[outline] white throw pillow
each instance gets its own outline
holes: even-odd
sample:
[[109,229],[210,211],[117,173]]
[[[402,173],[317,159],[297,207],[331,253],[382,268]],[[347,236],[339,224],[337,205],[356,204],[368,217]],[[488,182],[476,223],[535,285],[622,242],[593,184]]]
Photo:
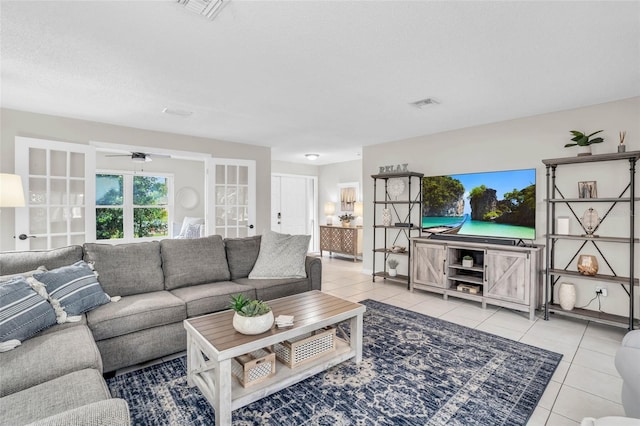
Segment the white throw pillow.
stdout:
[[196,217],[190,217],[186,216],[185,218],[184,216],[183,222],[179,236],[180,236],[184,237],[186,232],[189,225],[197,224],[198,225],[204,225],[204,218]]
[[260,250],[255,265],[249,275],[249,279],[278,278],[306,278],[305,262],[311,236],[309,235],[294,235],[282,234],[271,231],[267,231],[261,238]]

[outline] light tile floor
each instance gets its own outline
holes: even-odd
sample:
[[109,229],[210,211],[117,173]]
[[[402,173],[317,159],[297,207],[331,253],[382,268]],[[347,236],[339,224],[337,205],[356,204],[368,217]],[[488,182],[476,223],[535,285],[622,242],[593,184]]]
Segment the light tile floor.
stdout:
[[[550,426],[579,425],[583,417],[624,416],[620,393],[622,381],[614,366],[614,356],[626,331],[625,329],[562,317],[554,318],[550,321],[544,321],[540,315],[533,321],[529,321],[528,314],[489,305],[484,309],[477,303],[451,298],[446,301],[440,295],[419,291],[412,293],[406,289],[406,285],[377,278],[375,284],[370,274],[362,273],[362,263],[345,258],[323,256],[322,291],[356,302],[371,299],[442,319],[563,354],[562,360],[531,418],[528,425],[532,426],[545,425]],[[117,371],[118,375],[182,356],[185,352]]]
[[563,358],[528,424],[533,426],[542,425],[554,426],[567,425],[577,425],[585,417],[624,416],[620,393],[622,381],[614,366],[614,356],[626,331],[625,329],[557,316],[545,322],[540,314],[535,321],[529,321],[528,314],[489,305],[483,310],[480,304],[451,297],[446,301],[439,295],[416,290],[413,294],[406,289],[406,285],[377,278],[375,284],[370,274],[362,273],[362,262],[353,262],[351,259],[323,256],[322,291],[356,302],[366,299],[372,299],[442,319],[563,354]]

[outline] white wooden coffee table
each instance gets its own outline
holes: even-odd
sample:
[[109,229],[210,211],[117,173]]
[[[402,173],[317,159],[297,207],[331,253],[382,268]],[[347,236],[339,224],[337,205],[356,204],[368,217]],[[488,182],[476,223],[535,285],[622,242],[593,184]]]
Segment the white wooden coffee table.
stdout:
[[[187,365],[189,386],[197,386],[215,410],[216,425],[231,425],[232,411],[305,379],[353,357],[358,364],[362,359],[362,339],[363,317],[366,307],[357,303],[350,302],[318,291],[312,291],[271,301],[269,303],[275,316],[282,315],[294,315],[296,324],[291,328],[278,330],[275,326],[270,330],[257,336],[249,336],[238,333],[232,327],[233,311],[226,311],[185,320],[184,325],[187,332]],[[246,388],[242,387],[232,376],[231,360],[235,357],[287,340],[292,339],[347,320],[351,321],[349,342],[336,338],[336,350],[310,362],[293,369],[278,363],[276,375],[262,382]]]

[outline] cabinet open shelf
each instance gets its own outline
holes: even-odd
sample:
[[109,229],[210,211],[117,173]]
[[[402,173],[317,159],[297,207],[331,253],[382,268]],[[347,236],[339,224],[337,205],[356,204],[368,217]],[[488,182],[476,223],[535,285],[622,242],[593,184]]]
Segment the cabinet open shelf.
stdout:
[[453,275],[449,275],[449,279],[453,281],[455,281],[473,284],[482,285],[484,281],[482,277],[479,277],[471,275],[459,275],[455,274]]
[[391,276],[386,272],[376,272],[374,275],[377,277],[381,277],[385,279],[393,280],[394,281],[405,282],[409,279],[407,275],[398,274],[395,276]]
[[[576,203],[591,202],[589,203],[598,202],[600,203],[605,202],[628,202],[631,200],[628,198],[570,198],[556,198],[552,199],[544,200],[550,203]],[[633,201],[640,201],[640,198],[636,197]]]

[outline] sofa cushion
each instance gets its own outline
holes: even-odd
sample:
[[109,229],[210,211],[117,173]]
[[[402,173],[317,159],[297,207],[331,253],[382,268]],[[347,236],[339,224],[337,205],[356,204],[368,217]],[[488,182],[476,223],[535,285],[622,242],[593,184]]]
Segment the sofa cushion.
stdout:
[[10,395],[3,397],[0,401],[0,417],[5,425],[22,425],[95,402],[110,399],[110,394],[100,372],[94,369],[84,369],[70,373]]
[[110,298],[103,290],[97,279],[96,275],[84,261],[79,261],[71,265],[65,266],[48,271],[33,274],[33,278],[44,285],[48,294],[49,300],[54,306],[60,306],[64,312],[60,312],[60,309],[56,307],[58,319],[60,323],[65,322],[66,316],[76,316],[93,309],[99,306],[110,302]]
[[226,281],[186,287],[170,291],[186,303],[188,317],[192,317],[228,309],[231,299],[231,295],[242,293],[251,299],[255,299],[255,291],[252,286],[239,284],[234,282]]
[[242,238],[226,238],[224,240],[227,259],[231,280],[238,278],[246,278],[252,270],[259,255],[261,240],[261,235]]
[[20,273],[34,270],[41,266],[52,269],[67,265],[70,265],[82,259],[82,246],[70,246],[51,250],[37,251],[31,251],[9,252],[0,253],[0,275],[7,275]]
[[53,333],[38,335],[26,341],[19,347],[11,351],[0,354],[0,363],[2,370],[0,376],[0,397],[11,394],[72,372],[88,368],[95,369],[102,372],[102,359],[89,328],[85,326],[76,326]]
[[[17,277],[0,284],[0,343],[15,340],[22,342],[44,329],[56,325],[56,315],[51,305],[31,287],[24,277]],[[17,343],[15,344],[0,348],[0,352],[12,349]]]
[[160,243],[156,241],[114,245],[89,243],[84,243],[84,259],[87,263],[91,263],[98,274],[98,279],[105,292],[111,296],[125,296],[163,290],[164,286],[164,277],[162,269],[162,260],[160,254]]
[[165,289],[170,290],[187,286],[229,280],[230,276],[223,242],[220,235],[213,235],[208,237],[193,239],[167,239],[160,241],[165,285]]
[[147,293],[123,297],[120,301],[101,306],[87,313],[87,323],[97,341],[123,335],[145,329],[181,321],[186,319],[186,309],[183,301],[165,290]]
[[249,278],[253,279],[270,278],[306,278],[305,261],[311,235],[294,235],[282,234],[271,231],[268,231],[262,236],[259,254],[253,269],[249,274]]
[[235,280],[238,284],[245,285],[252,285],[255,289],[257,299],[267,301],[304,292],[311,291],[311,280],[307,278],[263,279],[254,279],[244,278]]
[[29,424],[28,426],[112,426],[126,426],[130,425],[130,414],[128,405],[125,400],[117,398],[112,398],[89,404],[57,414]]

